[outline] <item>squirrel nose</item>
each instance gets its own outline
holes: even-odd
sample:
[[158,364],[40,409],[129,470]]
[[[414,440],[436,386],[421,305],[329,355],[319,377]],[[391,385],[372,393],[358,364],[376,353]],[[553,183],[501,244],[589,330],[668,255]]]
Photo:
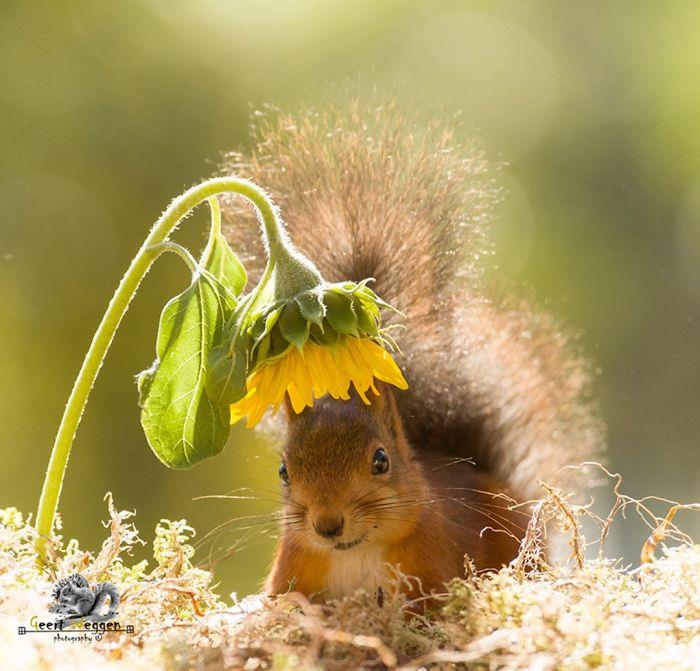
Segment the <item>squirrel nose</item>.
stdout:
[[314,528],[319,535],[326,538],[333,538],[339,536],[342,532],[344,524],[344,520],[342,517],[326,516],[317,519],[314,523]]

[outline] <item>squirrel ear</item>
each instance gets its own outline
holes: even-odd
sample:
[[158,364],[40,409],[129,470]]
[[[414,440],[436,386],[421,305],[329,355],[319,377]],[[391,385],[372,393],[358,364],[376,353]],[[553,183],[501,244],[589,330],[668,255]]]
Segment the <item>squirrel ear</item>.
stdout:
[[289,393],[285,392],[284,397],[284,406],[286,418],[288,424],[292,424],[296,422],[307,412],[308,408],[304,408],[301,413],[298,413],[294,410],[289,397]]
[[368,390],[368,396],[371,402],[369,407],[373,412],[384,424],[388,428],[392,435],[397,441],[401,441],[405,440],[403,425],[394,394],[390,385],[377,381],[378,396]]

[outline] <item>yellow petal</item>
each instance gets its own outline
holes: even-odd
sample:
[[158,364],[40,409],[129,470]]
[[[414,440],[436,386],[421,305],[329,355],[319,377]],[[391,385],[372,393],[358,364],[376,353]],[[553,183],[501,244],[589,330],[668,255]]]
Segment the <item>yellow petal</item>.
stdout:
[[378,395],[375,378],[404,389],[408,386],[399,368],[390,353],[379,344],[368,338],[345,337],[333,348],[328,348],[309,341],[300,349],[292,346],[283,356],[264,364],[248,378],[247,385],[248,391],[245,397],[231,406],[231,423],[247,417],[247,426],[254,427],[270,407],[276,413],[287,394],[296,414],[313,405],[314,400],[328,394],[337,399],[348,399],[351,385],[365,404],[371,403],[366,393],[371,389],[374,394]]

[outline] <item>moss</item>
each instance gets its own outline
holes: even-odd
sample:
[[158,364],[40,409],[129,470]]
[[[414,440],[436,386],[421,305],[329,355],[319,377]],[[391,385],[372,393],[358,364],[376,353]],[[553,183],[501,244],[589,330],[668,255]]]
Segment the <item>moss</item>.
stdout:
[[[15,508],[0,512],[0,668],[18,666],[53,668],[57,665],[101,669],[248,669],[252,670],[417,668],[512,669],[536,668],[575,671],[593,669],[691,669],[700,655],[700,546],[684,541],[632,572],[607,559],[575,560],[570,566],[550,567],[538,560],[537,569],[525,571],[526,557],[499,571],[452,581],[440,599],[436,617],[417,616],[398,590],[388,590],[381,607],[373,596],[362,593],[327,605],[311,604],[298,594],[275,600],[254,596],[227,605],[212,589],[212,574],[193,565],[193,530],[183,521],[162,520],[156,527],[152,562],[130,563],[131,549],[141,541],[128,511],[117,511],[108,496],[109,535],[97,555],[80,549],[76,541],[62,542],[59,525],[53,540],[55,561],[50,570],[38,569],[33,549],[34,531]],[[17,636],[16,628],[33,614],[45,612],[54,580],[78,570],[91,582],[110,579],[121,588],[120,620],[135,625],[135,635],[113,632],[91,645],[68,644],[59,657],[50,637]],[[526,542],[521,552],[533,552]],[[406,576],[396,575],[397,586]]]

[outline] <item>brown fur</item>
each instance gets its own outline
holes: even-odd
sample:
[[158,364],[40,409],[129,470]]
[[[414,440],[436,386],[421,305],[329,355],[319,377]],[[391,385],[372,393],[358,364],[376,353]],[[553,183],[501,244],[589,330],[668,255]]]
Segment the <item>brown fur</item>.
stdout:
[[[265,589],[270,593],[283,593],[291,589],[316,597],[339,596],[328,577],[333,566],[341,567],[353,561],[353,553],[372,547],[379,548],[378,564],[388,563],[420,581],[409,590],[414,596],[444,589],[445,582],[463,573],[466,554],[479,570],[498,568],[514,558],[524,526],[517,513],[489,493],[503,492],[507,487],[475,469],[472,464],[439,454],[416,454],[407,442],[392,390],[382,385],[380,397],[374,397],[371,406],[366,406],[355,396],[342,404],[326,398],[300,416],[290,412],[290,431],[282,456],[289,472],[289,486],[285,488],[286,509],[285,530]],[[314,529],[314,521],[329,514],[345,518],[343,534],[336,539],[321,539]],[[390,469],[386,475],[372,476],[371,467],[373,453],[380,445],[390,457]],[[371,588],[390,588],[388,581],[368,575],[366,580],[348,581],[348,586]],[[343,550],[334,547],[337,541],[350,541],[364,537],[357,549]],[[480,533],[488,524],[492,529],[484,534]]]
[[[604,431],[589,402],[589,368],[551,319],[519,300],[503,300],[481,275],[491,205],[498,193],[490,169],[477,146],[460,146],[442,125],[412,126],[394,108],[352,105],[321,114],[310,111],[296,116],[270,114],[260,119],[251,156],[231,154],[224,168],[262,184],[280,207],[293,242],[314,261],[328,281],[374,277],[378,294],[404,312],[405,332],[395,332],[404,355],[397,358],[409,384],[409,391],[395,394],[401,439],[392,444],[405,462],[402,478],[411,473],[438,503],[416,505],[416,515],[401,513],[416,522],[415,530],[394,547],[385,547],[384,557],[421,576],[430,587],[462,572],[459,558],[465,550],[482,566],[498,566],[512,554],[513,543],[479,538],[478,531],[493,521],[445,498],[445,487],[453,485],[496,492],[506,489],[521,501],[536,494],[538,479],[557,484],[563,480],[562,466],[577,463],[599,452]],[[297,482],[315,483],[326,468],[338,502],[357,486],[351,478],[372,479],[366,463],[369,448],[367,414],[352,411],[353,405],[325,401],[299,422],[305,431],[291,429],[286,454],[301,454]],[[272,591],[287,589],[290,576],[297,577],[297,588],[311,594],[335,555],[311,550],[286,530],[268,586]],[[262,259],[250,210],[233,199],[225,208],[234,245],[248,251],[247,266],[255,269]],[[473,459],[474,466],[456,462],[435,478],[426,464],[443,455]],[[325,438],[314,443],[304,432],[311,431],[315,421],[327,427]],[[453,528],[439,519],[457,520]]]

